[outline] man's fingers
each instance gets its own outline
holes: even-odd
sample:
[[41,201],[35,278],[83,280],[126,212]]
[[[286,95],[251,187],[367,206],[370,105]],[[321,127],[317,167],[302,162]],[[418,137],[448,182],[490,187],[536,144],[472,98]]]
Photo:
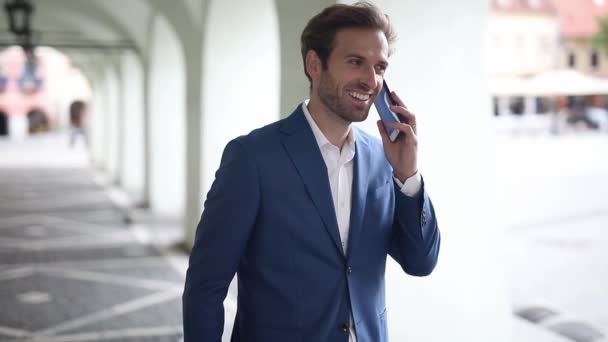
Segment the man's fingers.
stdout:
[[408,124],[415,125],[416,123],[416,116],[407,109],[407,108],[399,106],[391,106],[390,109],[394,112],[403,117]]
[[391,94],[390,94],[393,100],[394,101],[395,101],[397,105],[403,107],[407,109],[407,107],[404,103],[396,93],[395,91],[392,91]]
[[385,145],[389,143],[390,142],[388,136],[388,135],[383,124],[381,120],[379,120],[378,119],[377,124],[383,143]]
[[416,118],[414,114],[410,112],[406,105],[404,103],[397,94],[393,91],[392,93],[391,91],[391,96],[397,105],[395,106],[391,106],[390,109],[405,119],[405,122],[415,127],[416,125]]
[[407,136],[414,137],[416,136],[416,133],[414,129],[411,125],[404,123],[389,123],[389,126],[398,130],[403,133]]

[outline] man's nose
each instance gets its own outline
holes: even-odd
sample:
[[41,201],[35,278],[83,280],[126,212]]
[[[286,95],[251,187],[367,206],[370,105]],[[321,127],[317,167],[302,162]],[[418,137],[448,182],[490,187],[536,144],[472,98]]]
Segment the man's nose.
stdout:
[[365,68],[362,72],[360,79],[361,83],[365,86],[367,90],[374,90],[377,85],[377,77],[376,72],[373,66],[371,67]]

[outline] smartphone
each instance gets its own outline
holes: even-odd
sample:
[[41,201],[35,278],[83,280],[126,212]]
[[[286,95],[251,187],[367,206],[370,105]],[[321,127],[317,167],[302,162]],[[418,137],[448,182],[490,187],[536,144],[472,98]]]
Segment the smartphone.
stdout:
[[397,123],[401,122],[399,115],[389,109],[391,105],[396,105],[396,103],[392,100],[391,93],[387,85],[386,80],[384,80],[382,89],[381,90],[374,102],[375,106],[391,142],[394,142],[397,138],[400,131],[387,125],[390,123],[397,122]]

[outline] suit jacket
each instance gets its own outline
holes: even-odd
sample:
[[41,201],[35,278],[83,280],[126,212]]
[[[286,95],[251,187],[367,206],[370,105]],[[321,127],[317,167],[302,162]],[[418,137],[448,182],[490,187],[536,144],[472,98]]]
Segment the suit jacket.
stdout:
[[392,178],[392,170],[385,157],[381,141],[357,129],[348,255],[343,253],[326,167],[311,129],[299,105],[289,117],[235,139],[226,146],[215,180],[207,196],[190,258],[183,298],[184,337],[186,342],[220,342],[224,324],[223,302],[235,271],[238,279],[238,302],[232,337],[232,342],[347,342],[349,317],[351,310],[358,342],[376,342],[387,341],[385,294],[385,271],[387,254],[395,259],[407,274],[418,276],[428,275],[436,265],[440,242],[440,236],[432,204],[423,186],[417,197],[408,197],[402,194]]

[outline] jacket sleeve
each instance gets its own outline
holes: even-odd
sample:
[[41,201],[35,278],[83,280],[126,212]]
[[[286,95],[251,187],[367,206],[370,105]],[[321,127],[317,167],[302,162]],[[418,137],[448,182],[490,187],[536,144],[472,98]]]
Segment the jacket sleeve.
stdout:
[[389,254],[398,262],[406,273],[415,276],[425,276],[430,274],[436,266],[440,245],[440,233],[432,203],[424,187],[424,182],[422,188],[414,197],[408,197],[401,192],[399,188],[395,183],[395,213],[392,236]]
[[182,299],[183,313],[184,341],[189,342],[201,341],[220,342],[224,326],[224,311],[223,302],[226,296],[230,282],[238,269],[239,263],[251,234],[259,207],[260,195],[257,169],[245,149],[245,145],[236,138],[226,146],[215,180],[207,196],[201,218],[197,227],[194,245],[190,256],[184,291]]

